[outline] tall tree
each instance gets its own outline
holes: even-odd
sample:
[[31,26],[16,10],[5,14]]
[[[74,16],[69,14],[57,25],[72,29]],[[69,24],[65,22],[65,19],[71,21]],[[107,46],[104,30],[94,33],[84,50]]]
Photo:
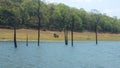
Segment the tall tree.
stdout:
[[[14,17],[18,18],[21,22],[20,24],[15,27],[25,28],[28,27],[34,29],[38,29],[38,24],[39,20],[38,19],[38,15],[41,15],[42,15],[42,17],[40,16],[40,20],[42,23],[40,25],[40,29],[50,30],[61,31],[64,29],[65,29],[64,34],[67,34],[66,30],[71,30],[71,27],[70,22],[71,18],[70,14],[73,13],[74,13],[75,18],[74,27],[74,31],[79,32],[86,31],[97,32],[99,28],[99,32],[103,32],[116,33],[120,33],[120,19],[118,18],[110,17],[105,14],[100,14],[100,19],[99,23],[97,23],[97,27],[95,27],[95,23],[97,19],[94,19],[97,17],[94,17],[99,15],[99,14],[94,15],[96,14],[90,12],[86,12],[84,9],[80,9],[72,8],[66,5],[62,4],[45,3],[41,1],[40,2],[40,10],[39,12],[43,12],[39,14],[38,13],[38,3],[39,0],[7,0],[0,0],[0,26],[6,28],[12,28],[11,23],[13,22],[9,21],[7,20],[9,20],[11,16],[9,16],[3,12],[4,10],[9,11],[9,12],[14,14]],[[19,7],[19,2],[20,4],[20,10]],[[72,10],[74,12],[69,12]],[[20,12],[21,10],[21,14],[20,16]],[[52,10],[52,11],[49,10],[53,9]],[[97,28],[97,30],[94,29]],[[64,22],[63,20],[64,17]],[[97,33],[96,34],[97,36]]]
[[20,15],[20,4],[24,1],[22,0],[13,0],[13,5],[16,6],[14,7],[18,9],[16,11],[19,13],[14,14],[18,17],[14,19],[14,42],[15,48],[17,48],[17,44],[16,35],[16,30],[18,27],[18,26],[20,23],[19,19]]
[[40,6],[40,0],[38,0],[38,47],[40,44],[40,30],[41,20],[40,9],[41,11]]
[[74,24],[75,20],[74,22],[74,16],[72,16],[71,28],[71,44],[73,48],[73,40],[74,42],[73,36],[74,28]]
[[98,43],[98,32],[97,34],[98,30],[98,24],[100,20],[99,11],[95,9],[91,10],[93,11],[95,19],[95,29],[96,41],[96,46]]
[[61,25],[64,30],[64,35],[65,45],[68,45],[68,30],[70,22],[70,12],[69,14],[70,8],[69,7],[63,4],[60,4],[58,5],[61,16],[61,23],[63,23],[63,25]]

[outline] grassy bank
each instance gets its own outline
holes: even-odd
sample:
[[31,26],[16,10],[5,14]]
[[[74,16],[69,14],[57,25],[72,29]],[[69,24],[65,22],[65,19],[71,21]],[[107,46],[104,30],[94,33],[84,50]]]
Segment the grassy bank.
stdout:
[[[41,31],[41,40],[44,41],[64,41],[64,33],[62,32],[48,31]],[[26,37],[27,33],[29,37],[29,41],[36,41],[37,39],[37,30],[28,29],[30,30],[24,29],[18,29],[17,32],[17,40],[20,41],[25,41],[26,39]],[[94,41],[95,39],[95,33],[89,32],[84,32],[80,33],[76,32],[74,34],[74,40],[77,41]],[[100,33],[99,32],[98,37],[100,41],[120,41],[120,34],[114,34],[104,33]],[[0,40],[3,41],[13,41],[13,30],[7,29],[0,29]],[[55,33],[59,35],[59,38],[54,38],[53,34]],[[70,32],[69,31],[69,41],[71,38]]]

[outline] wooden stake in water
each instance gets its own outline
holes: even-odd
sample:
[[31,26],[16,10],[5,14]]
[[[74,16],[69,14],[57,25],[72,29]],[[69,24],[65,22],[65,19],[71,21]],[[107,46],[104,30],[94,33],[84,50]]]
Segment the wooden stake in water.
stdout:
[[16,37],[16,27],[14,27],[14,47],[17,48],[17,44]]
[[72,18],[71,29],[71,44],[73,48],[73,40],[74,42],[73,38],[74,26],[74,15]]

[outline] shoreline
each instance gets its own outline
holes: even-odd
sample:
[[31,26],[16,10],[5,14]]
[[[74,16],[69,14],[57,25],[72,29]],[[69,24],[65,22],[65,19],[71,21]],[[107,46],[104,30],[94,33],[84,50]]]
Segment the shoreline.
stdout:
[[[64,32],[62,31],[63,32],[53,31],[41,31],[40,37],[41,35],[40,40],[42,42],[64,42]],[[33,42],[37,42],[38,37],[37,32],[36,30],[28,29],[20,29],[18,30],[17,31],[17,36],[16,40],[18,41],[22,41],[25,42],[26,40],[26,35],[28,35],[28,41]],[[93,32],[74,32],[74,40],[75,42],[88,41],[95,41],[95,33]],[[98,33],[98,41],[120,41],[120,34],[116,34],[104,33]],[[14,41],[13,39],[14,35],[13,37],[13,31],[8,29],[0,29],[0,41]],[[68,40],[70,43],[71,39],[71,33],[69,30],[68,35]],[[59,38],[55,38],[54,35],[55,34],[59,35]]]
[[[65,42],[61,40],[55,40],[57,41],[53,40],[42,40],[39,42]],[[103,40],[101,41],[101,40],[97,42],[112,42],[112,41],[116,42],[120,42],[119,40]],[[81,40],[83,41],[79,40],[81,41],[73,41],[76,42],[95,42],[95,40]],[[12,40],[0,40],[0,42],[15,42]],[[17,42],[26,42],[26,40],[17,40]],[[37,42],[37,40],[28,40],[28,42]],[[67,41],[70,42],[72,41]]]

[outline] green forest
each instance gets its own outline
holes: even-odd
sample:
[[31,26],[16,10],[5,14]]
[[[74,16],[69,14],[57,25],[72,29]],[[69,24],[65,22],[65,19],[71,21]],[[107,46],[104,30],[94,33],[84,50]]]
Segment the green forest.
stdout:
[[[37,29],[38,27],[38,15],[41,19],[41,23],[40,26],[41,30],[46,30],[59,31],[63,31],[65,29],[71,30],[72,21],[74,16],[74,31],[79,32],[87,31],[94,32],[96,27],[95,27],[97,24],[97,28],[98,32],[109,33],[120,33],[120,19],[119,19],[116,17],[112,17],[108,16],[105,14],[100,13],[97,11],[96,13],[95,10],[90,12],[85,11],[83,8],[79,9],[72,7],[70,7],[66,5],[61,3],[59,4],[51,3],[47,3],[42,1],[41,0],[39,5],[38,1],[39,2],[38,0],[0,0],[0,28],[5,28],[12,29],[14,26],[18,28],[19,29],[23,28],[32,29]],[[39,11],[40,13],[37,12]],[[38,10],[39,9],[41,10]]]

